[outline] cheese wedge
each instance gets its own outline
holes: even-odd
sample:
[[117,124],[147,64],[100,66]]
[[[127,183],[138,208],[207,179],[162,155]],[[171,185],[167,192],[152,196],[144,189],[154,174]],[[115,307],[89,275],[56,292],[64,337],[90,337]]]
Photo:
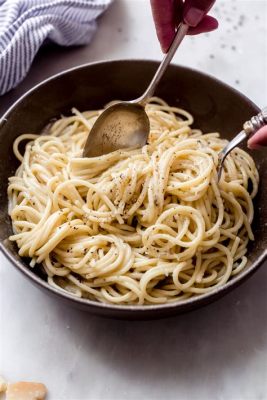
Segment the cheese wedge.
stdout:
[[18,383],[14,383],[8,384],[6,394],[6,400],[44,400],[47,392],[46,388],[42,383],[28,382],[16,382]]

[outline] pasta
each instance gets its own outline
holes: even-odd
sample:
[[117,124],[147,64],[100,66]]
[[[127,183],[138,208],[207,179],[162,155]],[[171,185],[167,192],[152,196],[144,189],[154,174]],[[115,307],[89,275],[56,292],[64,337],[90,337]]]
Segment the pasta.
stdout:
[[[219,137],[218,133],[203,134],[200,130],[192,129],[193,117],[186,111],[170,106],[160,98],[152,98],[146,109],[150,120],[151,128],[148,144],[142,148],[121,150],[95,158],[82,158],[82,150],[91,127],[101,111],[88,111],[81,113],[75,108],[71,117],[62,117],[51,125],[42,135],[26,134],[19,136],[14,143],[14,153],[21,163],[14,177],[10,177],[8,190],[10,215],[14,233],[9,239],[17,243],[20,256],[31,258],[30,267],[41,264],[47,276],[49,284],[76,296],[114,304],[154,304],[178,301],[211,291],[242,271],[247,262],[246,253],[249,240],[253,240],[251,225],[253,218],[253,199],[257,192],[259,176],[253,160],[247,153],[238,148],[226,158],[220,183],[217,179],[218,154],[227,142]],[[19,153],[22,141],[27,141],[24,154]]]

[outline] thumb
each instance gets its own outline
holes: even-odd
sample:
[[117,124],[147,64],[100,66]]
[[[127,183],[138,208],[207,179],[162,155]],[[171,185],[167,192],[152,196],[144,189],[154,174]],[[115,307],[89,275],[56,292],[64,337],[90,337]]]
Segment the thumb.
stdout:
[[196,27],[201,21],[204,17],[209,11],[215,2],[215,0],[186,0],[184,6],[183,18],[185,22],[186,23],[192,27]]
[[259,149],[264,146],[267,146],[267,126],[265,126],[257,131],[248,141],[248,148],[251,149]]

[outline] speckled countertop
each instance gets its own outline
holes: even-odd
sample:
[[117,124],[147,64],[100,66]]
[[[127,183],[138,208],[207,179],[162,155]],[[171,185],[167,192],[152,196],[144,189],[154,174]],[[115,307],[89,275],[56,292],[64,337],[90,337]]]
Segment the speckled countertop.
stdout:
[[[36,289],[18,273],[0,253],[0,374],[10,381],[23,380],[35,380],[45,383],[49,390],[49,400],[60,400],[158,399],[205,400],[266,400],[267,394],[267,263],[242,286],[210,306],[191,313],[160,321],[138,322],[113,321],[94,317],[82,312],[67,308]],[[206,71],[240,90],[260,106],[267,105],[267,2],[254,0],[218,1],[213,13],[220,19],[220,29],[214,33],[186,39],[173,61]],[[28,76],[18,88],[0,99],[0,114],[16,99],[29,88],[46,77],[64,69],[87,62],[106,59],[129,58],[143,58],[160,59],[161,55],[152,24],[148,0],[117,0],[99,22],[99,30],[90,46],[70,49],[45,48],[38,54]]]

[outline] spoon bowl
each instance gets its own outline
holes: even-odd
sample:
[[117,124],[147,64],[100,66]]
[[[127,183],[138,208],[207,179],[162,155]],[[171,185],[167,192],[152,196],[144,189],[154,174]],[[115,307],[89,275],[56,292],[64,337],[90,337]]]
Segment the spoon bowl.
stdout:
[[85,157],[96,157],[121,149],[144,146],[146,143],[150,128],[149,118],[148,117],[143,106],[139,104],[135,104],[128,102],[115,102],[117,103],[108,107],[98,118],[91,129],[89,137],[84,148],[83,155]]
[[153,95],[157,86],[180,44],[188,31],[188,25],[181,23],[176,33],[172,43],[167,53],[163,59],[148,87],[141,97],[131,101],[123,102],[112,101],[110,106],[105,109],[95,122],[88,136],[83,152],[83,157],[93,157],[100,156],[107,153],[126,148],[141,147],[146,143],[149,132],[149,120],[144,108],[147,102]]

